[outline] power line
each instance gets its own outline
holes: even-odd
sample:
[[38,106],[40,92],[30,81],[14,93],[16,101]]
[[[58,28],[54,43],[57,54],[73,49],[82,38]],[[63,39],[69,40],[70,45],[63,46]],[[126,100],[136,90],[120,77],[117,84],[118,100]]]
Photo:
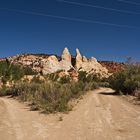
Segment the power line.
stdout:
[[[131,14],[135,14],[140,15],[140,13],[138,12],[129,11],[125,10],[121,10],[112,8],[109,8],[97,5],[86,4],[84,3],[75,2],[64,0],[56,0],[57,2],[61,2],[73,5],[81,6],[95,8],[107,10],[121,13]],[[117,0],[120,1],[124,1],[122,0]]]
[[60,19],[65,20],[73,21],[87,23],[97,24],[111,26],[123,28],[136,29],[140,29],[140,27],[125,25],[118,24],[112,23],[104,22],[92,20],[89,20],[77,18],[73,18],[69,17],[59,16],[47,14],[34,12],[21,10],[15,9],[4,8],[0,8],[2,10],[4,10],[16,12],[24,14],[28,14],[32,15],[41,16],[47,17]]
[[136,5],[140,6],[140,3],[130,1],[124,0],[118,0],[119,2],[123,2],[124,3]]

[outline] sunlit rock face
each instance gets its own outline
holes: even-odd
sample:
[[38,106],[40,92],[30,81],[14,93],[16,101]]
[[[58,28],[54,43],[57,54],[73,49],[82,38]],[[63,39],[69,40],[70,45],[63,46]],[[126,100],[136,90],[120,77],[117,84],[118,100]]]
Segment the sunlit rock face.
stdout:
[[76,64],[75,68],[78,70],[82,67],[82,63],[83,63],[82,57],[80,52],[79,49],[76,49]]
[[83,62],[88,62],[88,60],[84,55],[83,58]]
[[76,57],[74,58],[75,60],[75,64],[72,65],[72,57],[68,49],[69,48],[65,48],[63,52],[61,57],[57,57],[54,55],[48,55],[42,56],[44,55],[19,55],[11,57],[8,58],[8,61],[15,64],[18,64],[29,67],[31,68],[37,72],[44,74],[42,75],[47,75],[47,74],[56,72],[62,70],[66,72],[72,69],[73,70],[78,73],[78,71],[85,71],[88,73],[98,74],[102,77],[108,77],[109,75],[108,70],[99,63],[98,62],[96,58],[92,57],[89,59],[88,59],[84,56],[82,56],[79,50],[80,49],[76,49]]
[[50,56],[46,61],[44,60],[45,61],[41,64],[43,65],[42,71],[43,75],[45,75],[49,73],[53,73],[57,71],[58,70],[60,70],[60,65],[58,59],[57,60],[56,56]]
[[96,74],[98,74],[102,77],[107,77],[109,76],[108,71],[108,70],[99,63],[98,62],[96,58],[92,57],[88,60],[85,56],[82,57],[80,52],[77,48],[76,51],[76,66],[75,66],[77,70],[82,71],[86,71],[88,73],[93,74],[91,73]]
[[61,70],[67,71],[72,68],[71,60],[71,56],[67,48],[65,48],[61,57],[61,61],[57,61],[59,60],[55,57],[57,56],[51,56],[47,59],[45,63],[43,63],[43,67],[42,71],[44,75],[48,74],[49,73],[53,73],[58,71]]
[[66,48],[65,48],[61,57],[62,60],[60,62],[60,67],[61,69],[67,71],[69,70],[73,67],[72,64],[71,60],[72,62],[71,58],[71,54],[70,54],[68,49]]

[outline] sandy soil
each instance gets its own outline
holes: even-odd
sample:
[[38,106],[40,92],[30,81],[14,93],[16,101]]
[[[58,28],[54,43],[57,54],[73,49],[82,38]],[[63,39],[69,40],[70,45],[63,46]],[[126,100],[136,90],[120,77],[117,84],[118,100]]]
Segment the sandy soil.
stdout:
[[[38,112],[29,111],[29,107],[24,104],[17,101],[11,98],[0,98],[0,139],[3,140],[140,140],[140,107],[132,104],[128,102],[120,97],[112,95],[112,89],[102,88],[97,90],[87,93],[83,99],[78,103],[72,111],[68,114],[45,115]],[[60,122],[60,116],[63,119]]]

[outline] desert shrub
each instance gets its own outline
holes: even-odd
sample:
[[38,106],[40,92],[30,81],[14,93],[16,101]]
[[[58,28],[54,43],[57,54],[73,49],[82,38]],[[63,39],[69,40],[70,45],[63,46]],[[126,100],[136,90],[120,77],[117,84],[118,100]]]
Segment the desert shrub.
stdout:
[[93,82],[91,81],[97,82],[101,82],[101,80],[102,80],[98,74],[88,74],[86,80],[86,82]]
[[99,83],[93,81],[91,82],[86,82],[84,87],[84,91],[94,90],[95,89],[99,87]]
[[70,76],[66,75],[66,76],[61,77],[59,81],[61,84],[71,83],[70,82]]
[[74,98],[78,98],[82,95],[88,90],[95,89],[97,86],[95,81],[95,83],[93,82],[87,83],[89,82],[84,83],[83,81],[73,82],[67,82],[64,84],[63,84],[59,82],[52,82],[48,81],[44,82],[39,82],[35,80],[34,79],[31,83],[27,82],[18,82],[10,88],[4,88],[0,91],[0,95],[8,95],[17,96],[20,100],[25,101],[31,102],[31,110],[35,110],[39,109],[46,113],[61,112],[63,112],[71,110],[71,106],[69,105],[69,101],[70,101]]
[[101,82],[97,85],[100,87],[107,87],[108,89],[109,85],[110,87],[109,82],[105,81],[103,82]]
[[138,90],[135,90],[135,96],[138,97],[139,101],[140,99],[140,89],[136,89]]
[[135,90],[137,90],[139,86],[140,80],[140,65],[132,64],[130,65],[126,65],[126,68],[122,71],[116,73],[111,76],[108,81],[109,81],[111,88],[115,89],[118,92],[122,92],[124,94],[129,94],[134,95]]
[[33,71],[31,68],[27,67],[23,67],[24,75],[37,75],[37,72]]
[[13,64],[8,63],[10,62],[5,61],[4,62],[0,62],[0,75],[2,78],[2,82],[5,83],[8,81],[15,81],[19,80],[25,75],[37,74],[33,71],[32,70],[32,69],[25,67],[23,67],[19,65]]
[[2,79],[3,83],[4,83],[9,80],[9,81],[14,80],[19,80],[24,74],[24,73],[21,67],[20,66],[11,64],[7,62],[0,62],[0,76],[2,76]]
[[31,108],[31,110],[35,110],[39,109],[46,113],[61,112],[63,112],[71,110],[71,105],[70,107],[69,102],[74,98],[78,98],[82,95],[86,93],[86,91],[91,90],[92,90],[98,87],[98,83],[100,80],[94,75],[87,75],[87,73],[85,72],[81,72],[80,71],[78,79],[79,78],[77,82],[74,82],[70,81],[70,77],[69,76],[65,76],[61,78],[60,79],[58,75],[59,73],[60,72],[49,74],[46,77],[48,78],[44,81],[40,81],[38,77],[36,76],[35,75],[31,82],[24,81],[20,82],[15,82],[15,84],[10,88],[4,88],[0,91],[0,95],[9,95],[16,96],[22,101],[26,101],[30,102]]
[[84,71],[79,71],[78,80],[81,81],[85,82],[87,78],[87,73]]
[[75,83],[71,83],[70,87],[72,94],[72,98],[77,98],[84,92],[85,84],[81,81]]
[[3,86],[0,91],[0,96],[4,96],[11,95],[11,90],[13,89],[9,88],[8,88],[4,86]]
[[115,89],[117,93],[118,92],[121,91],[119,90],[124,91],[125,87],[124,86],[124,81],[125,81],[127,76],[126,75],[125,71],[120,71],[122,72],[118,72],[114,74],[110,77],[108,81],[109,81],[111,88]]
[[75,84],[68,83],[66,84],[62,84],[58,82],[40,83],[34,81],[34,82],[29,83],[25,82],[17,83],[11,88],[3,88],[0,93],[2,95],[7,95],[18,96],[19,99],[23,101],[27,101],[31,102],[32,106],[31,105],[31,110],[37,109],[37,108],[47,113],[50,113],[58,111],[67,111],[71,109],[71,108],[68,104],[69,101],[73,98],[77,98],[82,94],[79,94],[81,90],[83,90],[84,89],[80,86],[82,85],[78,83],[76,87]]
[[59,77],[58,73],[52,73],[47,75],[48,79],[55,82],[56,81],[60,78]]
[[37,83],[41,83],[45,82],[38,77],[40,76],[34,76],[32,80],[30,81],[32,82]]
[[89,74],[85,71],[80,71],[78,77],[79,82],[80,81],[87,82],[92,82],[92,81],[96,82],[100,82],[103,80],[99,77],[101,76],[97,74]]
[[88,73],[84,71],[80,71],[78,77],[78,81],[82,83],[80,84],[84,84],[83,92],[84,91],[93,90],[99,87],[108,87],[109,85],[108,81],[106,80],[108,79],[103,79],[99,76],[101,75],[95,74],[88,74]]

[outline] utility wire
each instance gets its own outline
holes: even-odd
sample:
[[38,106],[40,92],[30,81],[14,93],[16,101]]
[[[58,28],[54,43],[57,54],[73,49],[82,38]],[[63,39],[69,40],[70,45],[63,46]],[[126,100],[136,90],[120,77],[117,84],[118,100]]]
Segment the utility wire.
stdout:
[[[56,0],[57,2],[61,2],[73,5],[81,6],[95,8],[107,10],[121,13],[131,14],[135,14],[140,15],[140,13],[138,12],[129,11],[125,10],[121,10],[112,8],[109,8],[97,5],[86,4],[84,3],[75,2],[64,0]],[[117,0],[120,1],[124,1],[122,0]]]
[[0,8],[0,10],[4,10],[11,11],[24,14],[28,14],[32,15],[41,16],[47,17],[60,19],[65,20],[73,21],[87,23],[97,24],[111,26],[123,28],[136,29],[140,29],[140,27],[126,25],[116,24],[114,23],[104,22],[92,20],[89,20],[77,18],[73,18],[69,17],[59,16],[48,14],[41,13],[29,11],[20,10],[16,9],[2,8]]
[[130,1],[124,0],[119,0],[117,1],[121,2],[134,5],[140,6],[140,3]]

